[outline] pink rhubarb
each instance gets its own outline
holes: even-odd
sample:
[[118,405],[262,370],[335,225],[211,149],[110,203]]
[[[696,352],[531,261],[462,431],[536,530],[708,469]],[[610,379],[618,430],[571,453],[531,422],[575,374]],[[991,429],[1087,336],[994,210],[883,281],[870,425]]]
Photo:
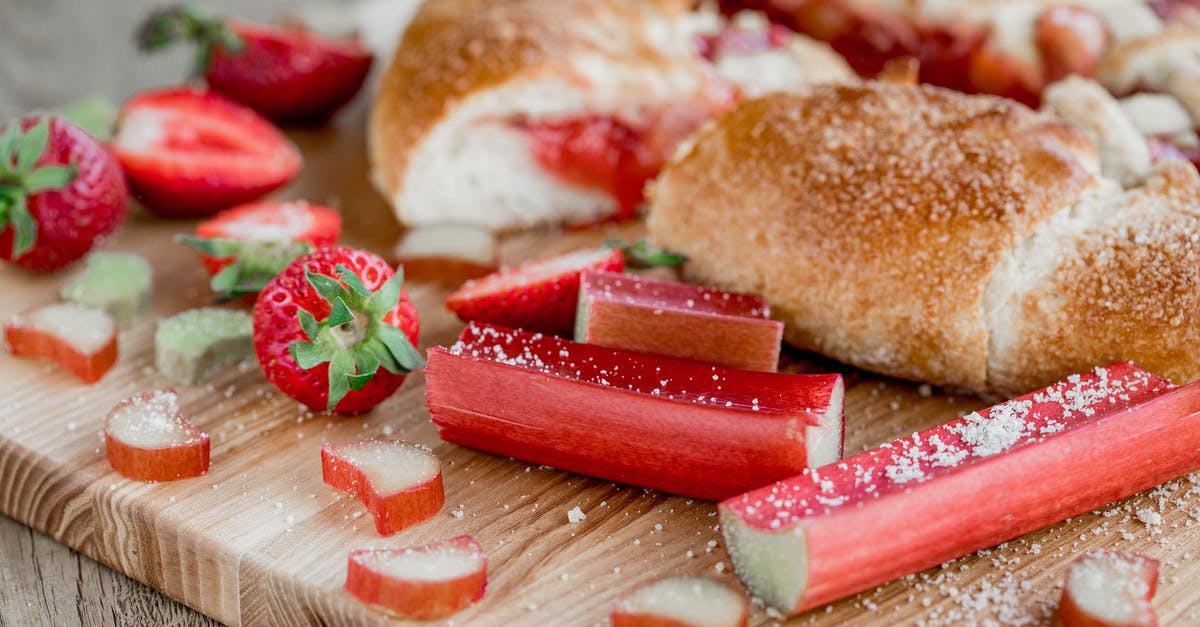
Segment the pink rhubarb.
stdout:
[[471,323],[452,347],[431,349],[425,373],[427,405],[444,441],[614,481],[705,499],[720,499],[837,460],[842,453],[842,376],[749,372],[571,342],[556,337]]
[[769,319],[769,306],[761,297],[733,293],[676,282],[657,280],[610,272],[586,271],[582,273],[575,336],[576,341],[611,348],[663,355],[740,369],[776,372],[784,323]]
[[1064,627],[1158,627],[1158,620],[1151,602],[1156,591],[1159,568],[1159,561],[1140,555],[1102,550],[1087,553],[1074,560],[1068,568],[1060,605],[1057,612],[1057,622]]
[[1099,507],[1200,467],[1200,384],[1169,391],[1169,383],[1128,362],[1087,373],[883,446],[727,500],[719,505],[721,527],[738,576],[764,602],[790,615],[816,607]]

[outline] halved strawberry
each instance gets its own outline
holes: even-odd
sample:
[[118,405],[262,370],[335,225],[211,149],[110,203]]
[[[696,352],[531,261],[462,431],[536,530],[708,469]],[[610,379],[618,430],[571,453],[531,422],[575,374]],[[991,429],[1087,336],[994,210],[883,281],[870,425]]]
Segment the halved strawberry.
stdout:
[[625,265],[621,250],[600,248],[580,250],[549,258],[536,260],[474,280],[468,281],[446,298],[445,305],[462,320],[484,322],[527,330],[566,335],[573,329],[582,270],[621,272]]
[[212,279],[211,288],[226,298],[255,294],[272,278],[298,257],[313,250],[334,245],[340,237],[342,225],[340,214],[336,210],[302,201],[284,201],[264,200],[233,207],[198,225],[195,237],[179,236],[179,241],[201,252],[201,260]]
[[391,395],[403,381],[407,373],[425,364],[415,347],[419,331],[419,318],[402,287],[402,275],[393,271],[384,260],[370,252],[343,247],[321,249],[297,259],[264,287],[256,302],[253,315],[255,352],[267,378],[285,393],[314,410],[356,414],[370,409]]
[[23,267],[36,270],[56,270],[78,260],[120,225],[128,211],[128,192],[120,166],[107,149],[78,127],[59,118],[27,118],[0,126],[0,257]]
[[306,122],[324,119],[355,96],[364,82],[372,62],[372,53],[355,39],[324,37],[299,28],[269,25],[206,15],[194,7],[184,6],[164,9],[149,16],[137,34],[142,50],[155,50],[184,39],[194,41],[200,48],[197,65],[211,89],[250,107],[274,120],[282,122]]
[[255,199],[287,183],[300,171],[302,160],[295,146],[270,123],[251,110],[219,95],[188,87],[141,92],[125,103],[120,112],[112,147],[125,170],[135,195],[157,214],[172,217],[206,216],[233,205]]

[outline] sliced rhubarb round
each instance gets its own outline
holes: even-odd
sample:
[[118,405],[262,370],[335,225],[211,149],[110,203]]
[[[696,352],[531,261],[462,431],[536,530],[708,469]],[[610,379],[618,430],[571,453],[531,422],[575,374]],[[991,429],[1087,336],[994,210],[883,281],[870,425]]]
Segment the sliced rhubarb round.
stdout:
[[109,413],[105,422],[105,434],[108,460],[113,469],[127,478],[150,482],[162,482],[204,475],[209,468],[210,440],[208,435],[185,420],[180,412],[177,394],[171,390],[159,390],[143,393],[120,402]]
[[1092,551],[1074,560],[1069,567],[1057,616],[1063,627],[1155,627],[1159,624],[1151,602],[1156,590],[1159,567],[1157,560],[1134,554],[1109,551]]
[[471,536],[464,535],[440,542],[394,550],[361,550],[350,553],[346,587],[349,593],[367,603],[406,618],[426,619],[446,616],[467,607],[484,596],[487,583],[487,559],[480,546]]
[[660,580],[638,588],[618,602],[612,609],[611,618],[613,627],[741,627],[746,625],[748,620],[748,605],[745,597],[722,583],[706,577],[682,576]]
[[4,325],[6,349],[13,355],[39,358],[54,362],[86,383],[94,383],[104,376],[117,360],[117,325],[111,317],[100,309],[76,303],[54,303],[16,314]]
[[399,440],[371,440],[342,444],[327,444],[321,450],[324,482],[334,488],[346,492],[360,501],[374,517],[378,534],[389,535],[431,518],[441,509],[444,503],[444,496],[440,461],[428,448]]

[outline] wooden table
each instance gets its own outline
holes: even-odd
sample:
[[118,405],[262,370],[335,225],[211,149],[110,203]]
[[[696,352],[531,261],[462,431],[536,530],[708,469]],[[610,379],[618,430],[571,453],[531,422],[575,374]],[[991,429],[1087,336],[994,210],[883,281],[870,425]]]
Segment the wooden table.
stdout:
[[[495,588],[471,616],[483,621],[498,615],[523,624],[590,623],[603,620],[604,607],[629,586],[651,575],[708,572],[731,580],[724,548],[717,542],[709,504],[615,486],[441,444],[439,452],[449,464],[457,464],[442,518],[425,526],[447,527],[455,509],[472,532],[513,539],[495,563]],[[1036,624],[1052,611],[1066,562],[1085,550],[1102,546],[1146,553],[1165,562],[1156,606],[1165,624],[1200,624],[1200,560],[1200,479],[1197,475],[950,563],[864,593],[795,619],[796,624],[958,624],[989,619],[1010,624]],[[125,0],[5,0],[0,12],[0,112],[4,117],[97,93],[119,100],[135,89],[171,81],[188,62],[183,52],[153,62],[138,58],[126,36],[148,3]],[[55,624],[208,624],[212,621],[10,519],[0,518],[0,626]],[[835,364],[807,362],[805,367],[836,368],[848,373],[847,452],[852,453],[936,424],[986,403],[850,371]],[[351,159],[330,158],[328,150],[346,151],[346,142],[361,142],[361,130],[344,135],[310,132],[294,134],[311,159],[305,177],[285,193],[327,203],[337,191],[321,187],[322,177],[363,179],[361,155],[356,148]],[[344,201],[359,211],[347,211],[348,231],[379,250],[399,231],[361,181]],[[325,488],[316,515],[308,516],[297,537],[336,530],[340,538],[375,538],[343,528],[343,514],[358,511]],[[459,324],[437,306],[437,294],[421,287],[424,343],[450,341]],[[604,237],[601,233],[550,240],[544,233],[514,237],[504,245],[507,261],[577,245],[581,237]],[[532,506],[513,497],[513,513],[483,481],[476,488],[468,467],[475,464],[479,476],[503,471],[514,484],[536,484]],[[312,607],[326,603],[356,613],[340,615],[375,618],[326,581]],[[199,295],[203,284],[192,260],[172,254],[162,272],[191,271],[183,286]],[[421,438],[434,437],[426,419],[415,408],[396,422]],[[141,238],[175,229],[140,215],[126,234]],[[414,376],[391,406],[420,406],[419,376]],[[569,528],[564,512],[581,502],[597,514],[584,525]],[[338,432],[379,429],[378,416],[338,422]],[[288,1],[274,0],[237,8],[267,18]],[[0,278],[8,285],[34,284],[2,268]],[[293,429],[315,432],[325,419],[319,417]],[[772,617],[756,609],[755,624],[770,624]],[[362,99],[342,120],[362,115]],[[156,488],[120,488],[144,496]],[[266,548],[275,552],[287,547],[282,539]],[[241,3],[226,0],[210,4],[233,8]],[[291,619],[315,621],[315,615],[298,614]],[[135,349],[147,354],[144,336]],[[336,572],[333,559],[319,562]],[[93,469],[104,466],[99,458],[90,462]]]

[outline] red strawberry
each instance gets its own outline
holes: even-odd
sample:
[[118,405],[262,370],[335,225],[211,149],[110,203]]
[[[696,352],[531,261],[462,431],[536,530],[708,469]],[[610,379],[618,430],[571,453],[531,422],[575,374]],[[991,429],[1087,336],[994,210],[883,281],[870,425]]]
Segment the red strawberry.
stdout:
[[79,259],[119,226],[128,212],[128,192],[120,166],[108,150],[78,127],[58,118],[29,118],[0,127],[0,257],[30,269],[55,270]]
[[300,201],[282,201],[266,200],[241,205],[221,212],[213,218],[198,225],[195,237],[180,236],[179,241],[201,252],[201,258],[212,280],[212,289],[226,298],[255,294],[272,278],[298,257],[313,250],[334,245],[340,237],[342,224],[340,214],[331,208]]
[[572,330],[577,304],[581,271],[588,270],[620,272],[625,268],[621,250],[602,248],[581,250],[550,258],[536,260],[474,280],[468,281],[446,299],[445,306],[465,321],[476,321],[555,334],[567,334]]
[[138,33],[139,46],[145,50],[156,50],[179,40],[190,39],[200,46],[198,66],[211,89],[250,107],[274,120],[282,122],[307,122],[326,118],[354,97],[364,82],[372,62],[372,54],[356,40],[323,37],[299,28],[289,28],[205,15],[194,7],[184,6],[164,9],[149,16]]
[[367,411],[387,398],[399,387],[407,374],[425,363],[415,347],[419,331],[419,319],[402,286],[402,275],[393,272],[384,260],[369,252],[343,247],[321,249],[297,259],[263,288],[253,311],[255,352],[267,378],[285,393],[314,410],[349,414]]
[[302,162],[296,147],[269,122],[247,108],[216,94],[184,87],[144,92],[131,98],[121,109],[112,146],[126,173],[135,194],[154,212],[168,217],[192,217],[209,215],[230,206],[255,199],[287,183],[299,172]]

